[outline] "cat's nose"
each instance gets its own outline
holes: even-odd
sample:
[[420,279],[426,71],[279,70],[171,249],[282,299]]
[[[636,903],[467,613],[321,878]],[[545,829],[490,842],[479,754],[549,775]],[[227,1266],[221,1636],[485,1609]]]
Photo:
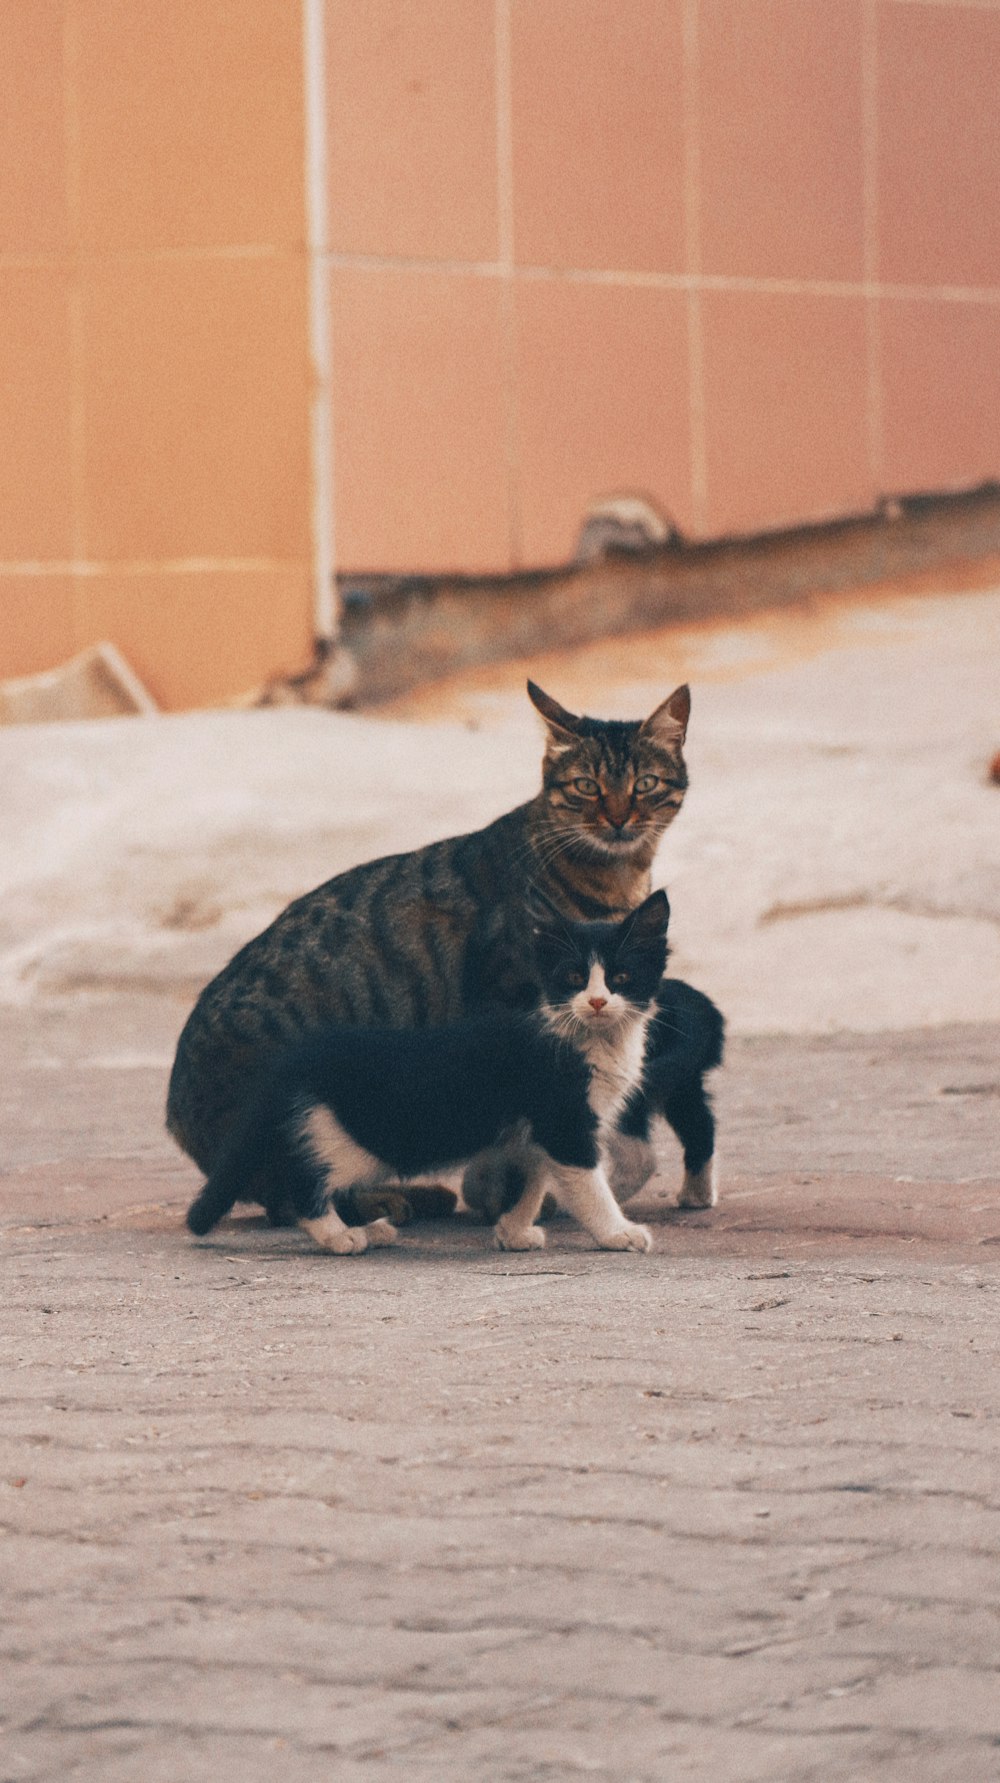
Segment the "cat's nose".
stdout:
[[595,1013],[600,1013],[607,1004],[608,999],[601,997],[593,997],[588,999],[590,1006],[594,1009]]

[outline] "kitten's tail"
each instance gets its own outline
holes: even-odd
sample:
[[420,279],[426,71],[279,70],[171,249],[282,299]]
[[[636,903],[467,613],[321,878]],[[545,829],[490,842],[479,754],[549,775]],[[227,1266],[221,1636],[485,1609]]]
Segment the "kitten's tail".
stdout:
[[238,1198],[241,1184],[245,1179],[237,1154],[227,1150],[209,1177],[204,1187],[188,1209],[186,1223],[191,1232],[199,1237],[207,1234],[232,1207]]
[[226,1144],[203,1188],[189,1208],[186,1218],[187,1227],[197,1236],[205,1236],[233,1206],[254,1182],[261,1168],[264,1135],[260,1117],[252,1114],[238,1126],[236,1133]]

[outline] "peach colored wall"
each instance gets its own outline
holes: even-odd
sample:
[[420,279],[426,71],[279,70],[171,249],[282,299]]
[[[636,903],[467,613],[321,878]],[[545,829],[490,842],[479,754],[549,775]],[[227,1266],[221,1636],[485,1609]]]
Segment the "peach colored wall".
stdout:
[[19,673],[53,665],[90,641],[111,636],[164,706],[204,703],[250,687],[277,668],[298,666],[308,654],[312,625],[301,12],[287,0],[0,0],[0,673]]
[[373,0],[327,0],[337,557],[342,570],[487,572],[559,563],[571,555],[587,506],[608,493],[644,494],[691,538],[748,533],[870,509],[881,496],[971,486],[1000,472],[1000,4],[935,0]]
[[303,0],[0,0],[0,674],[46,667],[100,636],[113,638],[166,707],[223,699],[305,659],[311,638],[310,265],[329,304],[335,558],[341,572],[499,572],[566,561],[590,503],[611,493],[645,494],[690,538],[749,533],[871,508],[881,496],[968,486],[1000,472],[1000,0],[324,0],[330,218],[320,260],[310,262],[306,240]]

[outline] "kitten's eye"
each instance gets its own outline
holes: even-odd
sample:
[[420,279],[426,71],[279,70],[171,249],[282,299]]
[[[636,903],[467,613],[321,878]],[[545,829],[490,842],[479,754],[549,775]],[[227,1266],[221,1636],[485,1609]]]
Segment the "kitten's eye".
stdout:
[[613,974],[608,981],[612,988],[620,988],[625,986],[631,982],[631,974],[626,971],[621,971]]
[[660,777],[654,774],[646,774],[637,779],[635,783],[635,791],[641,794],[648,793],[652,791],[662,783]]
[[600,790],[598,782],[591,777],[582,776],[572,780],[572,785],[577,791],[586,796],[596,796]]
[[573,987],[582,987],[586,982],[585,975],[579,971],[571,971],[566,974],[566,980],[567,984]]

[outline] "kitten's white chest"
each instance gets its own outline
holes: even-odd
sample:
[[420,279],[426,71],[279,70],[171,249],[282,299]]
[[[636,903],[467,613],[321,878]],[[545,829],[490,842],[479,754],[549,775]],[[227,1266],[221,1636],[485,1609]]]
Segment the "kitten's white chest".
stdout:
[[596,1039],[586,1050],[591,1072],[588,1099],[590,1106],[602,1125],[607,1125],[621,1109],[630,1094],[640,1083],[645,1050],[645,1023],[631,1024],[625,1034],[604,1040]]

